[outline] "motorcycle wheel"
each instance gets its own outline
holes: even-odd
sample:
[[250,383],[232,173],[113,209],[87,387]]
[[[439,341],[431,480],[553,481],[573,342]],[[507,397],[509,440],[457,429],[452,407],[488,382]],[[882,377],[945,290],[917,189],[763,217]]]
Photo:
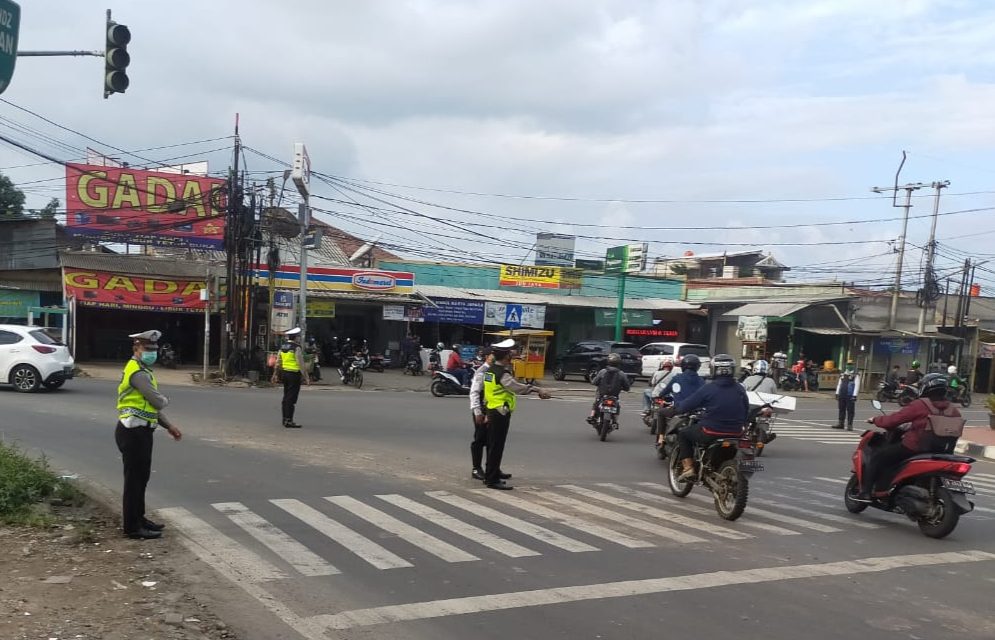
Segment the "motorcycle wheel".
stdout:
[[599,370],[597,366],[591,366],[585,375],[585,380],[589,383],[593,381]]
[[740,472],[737,460],[727,460],[721,464],[715,476],[718,487],[712,490],[716,509],[719,516],[728,521],[734,521],[742,515],[747,505],[749,489],[747,477]]
[[855,498],[859,490],[857,478],[856,474],[851,474],[850,478],[846,486],[844,493],[844,504],[846,509],[851,513],[857,514],[862,512],[868,507],[868,503],[857,501]]
[[680,482],[678,479],[683,472],[682,464],[675,452],[668,467],[668,483],[671,491],[675,496],[683,498],[687,496],[691,491],[693,487],[693,482],[689,481]]
[[438,397],[443,397],[447,395],[445,391],[444,384],[441,380],[434,380],[430,387],[430,391],[433,396]]
[[566,374],[562,366],[557,365],[554,369],[553,374],[553,378],[558,381],[562,381],[565,380]]
[[883,390],[878,390],[877,395],[876,393],[876,398],[879,402],[884,403],[888,401],[888,394]]
[[943,538],[950,534],[958,524],[960,515],[956,509],[949,491],[941,487],[937,489],[936,498],[936,511],[932,517],[924,517],[917,522],[922,533],[929,537],[937,539]]
[[963,407],[966,408],[970,407],[971,403],[971,396],[969,392],[965,392],[962,396],[960,401]]
[[608,433],[612,430],[611,419],[606,414],[602,414],[601,421],[599,427],[599,438],[602,442],[606,441]]
[[355,388],[360,389],[363,384],[363,374],[361,370],[357,370],[354,375],[351,381]]

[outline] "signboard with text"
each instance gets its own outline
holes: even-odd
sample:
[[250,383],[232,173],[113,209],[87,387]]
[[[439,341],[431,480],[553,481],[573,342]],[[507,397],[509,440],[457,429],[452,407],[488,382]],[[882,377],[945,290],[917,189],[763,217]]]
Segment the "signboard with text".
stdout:
[[432,302],[437,306],[426,304],[423,308],[423,316],[425,321],[479,326],[484,323],[485,303],[480,301],[453,299],[433,298]]
[[500,266],[499,286],[550,289],[580,289],[582,274],[580,270],[550,266],[506,265]]
[[0,318],[27,318],[29,308],[40,306],[40,293],[36,291],[4,290],[0,289]]
[[17,55],[20,19],[20,6],[11,0],[0,0],[0,94],[9,86],[14,72]]
[[538,233],[535,248],[535,266],[544,266],[573,267],[576,237],[574,236],[551,233]]
[[641,243],[609,248],[606,253],[604,273],[609,274],[637,273],[645,269],[648,250],[648,243]]
[[273,302],[271,316],[271,328],[274,333],[283,333],[295,327],[296,309],[295,292],[284,290],[274,291]]
[[506,327],[509,306],[520,307],[520,327],[526,328],[543,329],[545,325],[546,305],[508,305],[504,303],[488,302],[485,305],[485,315],[483,324],[487,326],[500,327]]
[[742,342],[766,342],[768,337],[767,316],[739,316],[737,326],[736,335]]
[[382,316],[384,320],[395,321],[418,322],[424,322],[423,311],[421,306],[417,305],[391,304],[385,304],[383,307]]
[[[622,316],[622,326],[645,327],[652,326],[653,320],[653,315],[651,311],[647,310],[624,310]],[[612,309],[595,309],[595,326],[602,327],[614,327],[616,324],[616,310]]]
[[[308,267],[307,274],[307,291],[361,292],[393,294],[410,294],[414,292],[414,274],[409,272],[400,272],[371,269]],[[300,267],[293,265],[285,265],[277,269],[275,276],[275,286],[285,288],[298,288],[300,283]],[[256,265],[254,271],[257,284],[262,285],[268,284],[269,272],[266,265]]]
[[207,288],[204,280],[186,280],[157,277],[131,275],[71,268],[64,268],[64,283],[66,298],[74,297],[79,305],[115,309],[151,311],[188,312],[203,312],[206,303],[200,299],[200,290]]
[[66,188],[67,228],[73,236],[90,238],[94,241],[153,245],[200,249],[223,249],[226,191],[224,180],[193,175],[140,170],[126,167],[109,167],[73,164],[66,164]]
[[334,300],[316,299],[309,297],[307,301],[306,315],[310,318],[335,318],[336,305]]

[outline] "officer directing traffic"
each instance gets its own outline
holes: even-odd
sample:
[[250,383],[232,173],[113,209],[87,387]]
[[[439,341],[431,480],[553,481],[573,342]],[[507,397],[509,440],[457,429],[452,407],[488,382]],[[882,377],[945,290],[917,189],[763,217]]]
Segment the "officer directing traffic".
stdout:
[[486,407],[487,450],[486,467],[483,483],[490,489],[509,490],[514,488],[502,480],[501,465],[512,414],[516,407],[517,401],[516,394],[526,395],[536,391],[541,399],[549,399],[549,392],[537,386],[522,383],[515,380],[512,370],[512,351],[516,342],[510,338],[492,346],[494,361],[483,377],[484,402]]
[[156,329],[129,335],[133,340],[133,356],[125,365],[119,386],[117,403],[118,417],[115,433],[115,440],[122,457],[124,476],[124,484],[122,506],[122,526],[124,534],[129,538],[142,539],[160,538],[164,525],[148,520],[145,516],[145,494],[151,471],[153,434],[156,427],[161,424],[177,442],[182,438],[182,432],[166,418],[162,411],[168,403],[168,399],[158,391],[158,384],[151,368],[158,356],[158,341],[162,333]]
[[275,385],[281,376],[284,389],[282,403],[282,423],[285,428],[299,428],[302,426],[293,421],[297,401],[302,383],[310,385],[310,381],[305,365],[303,352],[299,342],[300,328],[296,327],[284,333],[286,340],[281,346],[272,378]]

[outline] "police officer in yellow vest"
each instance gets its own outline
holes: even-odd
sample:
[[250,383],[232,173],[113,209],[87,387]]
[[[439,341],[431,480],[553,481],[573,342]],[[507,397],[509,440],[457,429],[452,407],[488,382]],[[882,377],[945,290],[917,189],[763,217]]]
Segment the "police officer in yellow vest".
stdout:
[[486,468],[483,483],[489,488],[501,490],[512,490],[512,486],[501,479],[501,464],[511,418],[517,404],[516,394],[526,395],[536,391],[541,399],[547,399],[551,396],[547,391],[537,386],[521,383],[514,379],[512,367],[512,351],[515,345],[514,340],[510,338],[492,346],[494,362],[484,376],[484,401],[486,406],[487,450]]
[[310,380],[306,368],[302,349],[299,343],[300,327],[284,332],[287,340],[281,347],[278,356],[272,379],[274,385],[282,375],[284,390],[282,404],[282,411],[283,427],[288,428],[300,428],[301,426],[293,421],[295,409],[302,381],[310,386]]
[[182,432],[163,415],[162,410],[168,403],[168,399],[158,391],[158,386],[151,367],[156,361],[158,353],[158,341],[162,333],[156,329],[129,335],[133,340],[133,357],[126,363],[118,390],[117,410],[118,418],[115,434],[115,441],[122,455],[124,478],[122,521],[124,534],[129,538],[147,539],[160,538],[164,525],[148,520],[145,516],[145,492],[150,477],[154,429],[161,424],[177,442],[182,438]]

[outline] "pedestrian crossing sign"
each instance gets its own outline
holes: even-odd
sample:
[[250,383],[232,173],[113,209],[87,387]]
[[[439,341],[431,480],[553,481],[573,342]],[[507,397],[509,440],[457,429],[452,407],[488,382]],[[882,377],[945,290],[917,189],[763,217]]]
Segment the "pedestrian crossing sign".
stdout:
[[504,327],[511,329],[516,329],[521,327],[522,323],[522,314],[523,310],[522,305],[507,304],[506,309]]

